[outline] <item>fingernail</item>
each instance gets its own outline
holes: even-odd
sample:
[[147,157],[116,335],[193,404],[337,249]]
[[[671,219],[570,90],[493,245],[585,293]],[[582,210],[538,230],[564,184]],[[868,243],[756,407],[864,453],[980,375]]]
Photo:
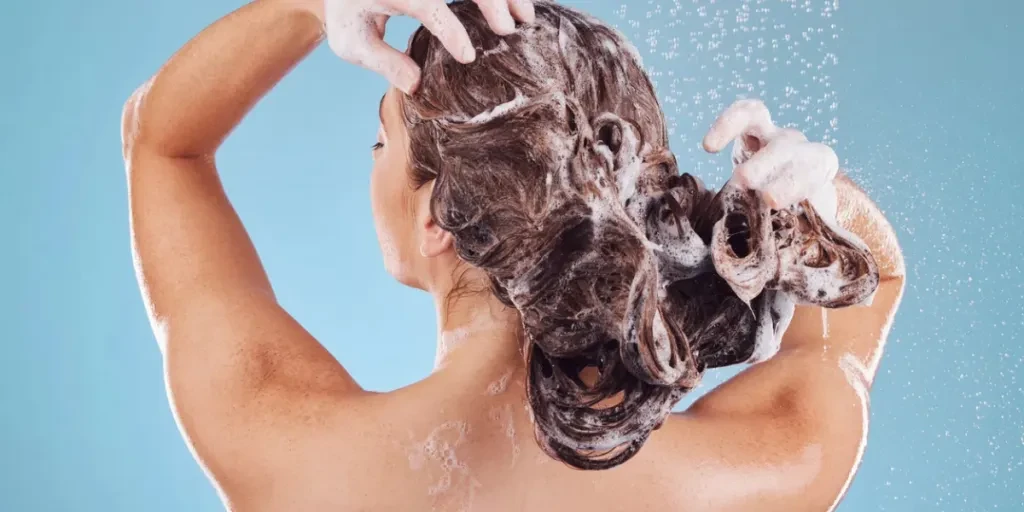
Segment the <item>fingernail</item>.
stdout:
[[462,53],[462,57],[463,63],[469,63],[474,61],[476,53],[474,47],[470,46],[466,46]]
[[515,5],[514,12],[520,19],[519,21],[526,23],[532,23],[535,19],[535,8],[533,2],[530,0],[513,0],[513,4]]
[[499,17],[499,21],[497,22],[497,26],[494,31],[500,35],[509,35],[515,32],[516,28],[515,25],[515,21],[509,13],[505,13],[505,15]]
[[402,74],[398,88],[408,95],[412,94],[418,84],[419,78],[419,74],[418,70],[405,70]]
[[526,13],[523,21],[527,23],[531,23],[535,21],[535,8],[531,0],[519,0],[524,7]]

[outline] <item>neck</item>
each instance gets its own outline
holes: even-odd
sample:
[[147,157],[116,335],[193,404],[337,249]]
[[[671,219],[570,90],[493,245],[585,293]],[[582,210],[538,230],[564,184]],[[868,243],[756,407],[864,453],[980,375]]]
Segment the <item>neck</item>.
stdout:
[[524,368],[524,360],[520,352],[522,344],[521,321],[517,311],[504,305],[494,296],[488,286],[461,287],[447,286],[433,293],[437,312],[438,338],[434,372],[442,371],[467,375],[492,376],[497,373],[506,373]]

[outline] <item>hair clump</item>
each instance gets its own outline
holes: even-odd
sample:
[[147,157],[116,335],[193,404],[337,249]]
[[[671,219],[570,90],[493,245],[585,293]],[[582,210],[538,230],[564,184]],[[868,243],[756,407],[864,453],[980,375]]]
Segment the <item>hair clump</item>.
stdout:
[[865,301],[878,286],[878,270],[870,254],[854,236],[824,222],[806,201],[784,210],[770,210],[757,194],[727,183],[719,192],[708,191],[695,176],[679,173],[675,157],[668,149],[667,127],[652,86],[632,45],[619,32],[582,12],[548,2],[536,2],[536,20],[503,37],[494,34],[473,2],[456,2],[449,5],[464,24],[480,55],[473,64],[460,64],[422,27],[411,38],[409,53],[425,72],[418,91],[401,102],[409,133],[413,184],[419,186],[435,180],[431,206],[434,219],[454,236],[459,257],[488,273],[496,296],[521,313],[528,370],[527,392],[538,442],[548,454],[580,469],[606,469],[630,459],[706,369],[771,358],[798,302],[837,308]]

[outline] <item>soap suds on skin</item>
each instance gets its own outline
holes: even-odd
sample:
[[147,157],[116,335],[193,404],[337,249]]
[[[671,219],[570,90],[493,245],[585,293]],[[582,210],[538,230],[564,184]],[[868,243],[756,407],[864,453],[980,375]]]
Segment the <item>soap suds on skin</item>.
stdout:
[[499,408],[493,408],[490,412],[490,419],[496,423],[499,429],[510,442],[511,452],[511,460],[509,466],[510,468],[515,466],[521,451],[516,434],[514,409],[511,404],[507,404]]
[[508,321],[494,318],[486,315],[477,315],[469,322],[459,327],[442,331],[439,336],[435,358],[435,371],[444,367],[446,363],[445,359],[472,337],[476,338],[485,333],[492,333],[507,332],[512,326]]
[[509,369],[496,381],[492,382],[487,389],[487,394],[491,396],[499,395],[507,390],[509,382],[513,372],[513,370]]
[[413,445],[408,451],[408,460],[410,469],[417,471],[425,470],[438,472],[426,494],[446,503],[445,510],[449,510],[457,499],[459,510],[471,510],[476,491],[481,485],[472,475],[466,463],[459,459],[457,451],[466,443],[470,427],[465,421],[449,421],[443,423],[430,432],[424,441]]
[[461,328],[442,332],[435,358],[435,368],[441,367],[445,357],[453,351],[457,347],[466,341],[471,331],[469,327]]

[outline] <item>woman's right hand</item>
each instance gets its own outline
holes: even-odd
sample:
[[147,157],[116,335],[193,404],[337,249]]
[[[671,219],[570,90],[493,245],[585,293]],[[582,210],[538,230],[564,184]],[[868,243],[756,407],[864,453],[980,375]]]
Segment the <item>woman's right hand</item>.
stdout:
[[[411,58],[383,41],[386,22],[393,15],[407,15],[420,21],[445,47],[459,62],[468,63],[475,59],[475,49],[464,27],[443,0],[310,0],[323,3],[323,10],[314,10],[324,23],[329,46],[340,58],[383,75],[390,83],[408,94],[417,87],[421,71]],[[499,35],[507,35],[515,31],[515,20],[527,23],[532,22],[535,14],[532,0],[473,0],[480,8],[492,29]]]
[[838,158],[832,148],[826,144],[811,142],[797,129],[776,127],[764,102],[756,99],[746,99],[735,102],[716,120],[703,141],[704,149],[715,154],[733,142],[734,179],[742,186],[760,191],[772,209],[782,209],[808,198],[820,215],[834,224],[836,220],[837,198],[833,181],[839,170]]

